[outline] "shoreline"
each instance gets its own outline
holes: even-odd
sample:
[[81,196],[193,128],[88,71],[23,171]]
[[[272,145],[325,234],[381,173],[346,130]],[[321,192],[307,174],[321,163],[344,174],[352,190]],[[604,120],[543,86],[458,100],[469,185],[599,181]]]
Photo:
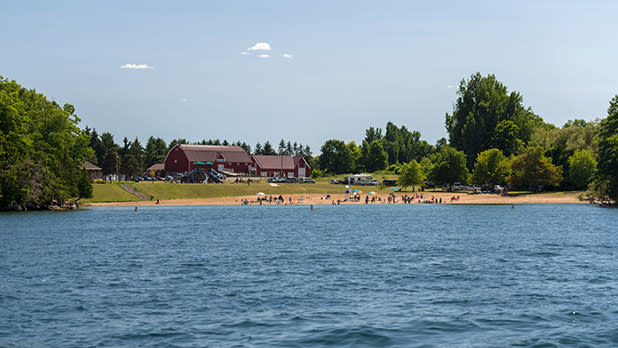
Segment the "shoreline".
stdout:
[[[556,195],[552,194],[533,194],[513,196],[502,196],[495,194],[479,194],[436,192],[424,192],[422,201],[430,201],[419,203],[419,199],[415,198],[411,204],[441,204],[464,205],[493,205],[526,204],[591,204],[586,201],[580,201],[577,197],[577,193]],[[83,203],[83,207],[116,206],[198,206],[202,205],[225,206],[242,205],[244,200],[248,201],[248,205],[260,205],[256,196],[227,196],[228,197],[160,200],[160,204],[156,204],[156,200],[148,201],[114,202]],[[325,199],[327,194],[293,194],[289,195],[282,195],[285,201],[279,205],[291,204],[296,205],[332,205],[339,200],[341,205],[365,205],[365,195],[361,195],[361,201],[344,201],[345,196],[341,194],[330,195],[330,199]],[[372,195],[368,204],[393,204],[387,201],[387,196],[377,195],[375,203],[371,203]],[[404,204],[402,199],[403,195],[397,194],[396,204]],[[274,200],[277,196],[273,196],[273,202],[264,201],[262,205],[277,205]],[[451,200],[452,197],[459,197],[459,199]],[[435,203],[430,203],[433,197]]]

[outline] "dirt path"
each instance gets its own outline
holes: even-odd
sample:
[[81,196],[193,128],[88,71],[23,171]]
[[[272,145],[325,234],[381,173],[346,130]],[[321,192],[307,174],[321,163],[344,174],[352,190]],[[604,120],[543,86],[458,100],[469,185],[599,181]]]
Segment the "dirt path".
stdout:
[[139,192],[136,191],[127,184],[121,184],[120,186],[128,192],[138,197],[140,200],[145,201],[149,201],[150,199],[143,194]]

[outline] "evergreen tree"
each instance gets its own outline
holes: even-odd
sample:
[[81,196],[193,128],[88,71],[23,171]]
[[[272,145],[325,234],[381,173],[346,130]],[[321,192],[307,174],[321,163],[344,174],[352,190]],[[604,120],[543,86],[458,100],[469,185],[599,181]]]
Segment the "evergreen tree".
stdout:
[[285,155],[286,144],[285,143],[284,139],[281,139],[281,140],[278,147],[278,155]]
[[277,155],[277,153],[274,149],[269,141],[266,141],[262,149],[262,155]]
[[151,136],[148,140],[144,151],[144,155],[145,167],[147,168],[151,166],[156,163],[162,163],[167,155],[167,147],[164,140],[160,138],[155,138]]

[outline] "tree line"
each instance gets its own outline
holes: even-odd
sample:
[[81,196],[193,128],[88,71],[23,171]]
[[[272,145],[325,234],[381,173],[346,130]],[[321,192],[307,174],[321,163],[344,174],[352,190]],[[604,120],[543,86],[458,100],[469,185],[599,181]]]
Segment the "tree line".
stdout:
[[509,185],[516,188],[533,189],[548,187],[563,189],[582,189],[591,186],[587,194],[589,199],[605,202],[615,201],[618,193],[618,96],[611,100],[607,118],[593,121],[571,120],[560,127],[547,123],[530,108],[523,106],[523,96],[516,92],[509,92],[506,86],[490,74],[486,76],[477,73],[460,82],[453,112],[445,114],[445,125],[449,139],[442,138],[432,145],[420,139],[420,133],[388,122],[384,134],[380,128],[368,127],[360,147],[353,141],[329,139],[322,146],[320,155],[314,159],[316,175],[333,175],[364,171],[400,174],[400,183],[404,186],[422,185],[426,180],[436,184],[468,183],[482,185]]
[[[436,184],[467,183],[510,186],[527,189],[548,186],[564,189],[589,187],[586,198],[607,203],[618,199],[618,96],[611,99],[606,118],[592,121],[570,120],[561,127],[547,123],[530,108],[524,106],[521,94],[512,92],[492,75],[483,76],[477,73],[460,82],[453,111],[445,115],[445,125],[448,135],[433,144],[421,139],[420,132],[388,122],[384,129],[368,127],[360,144],[330,138],[320,147],[320,154],[314,157],[309,146],[281,139],[276,149],[270,141],[258,142],[253,148],[244,142],[213,139],[199,141],[191,144],[234,145],[242,147],[249,153],[261,155],[303,155],[313,167],[313,176],[382,171],[400,175],[400,183],[404,186],[418,185],[428,180]],[[60,105],[32,89],[27,89],[0,76],[0,209],[45,207],[79,197],[92,196],[92,187],[82,164],[87,159],[102,167],[104,174],[122,174],[131,177],[141,174],[154,163],[162,163],[169,149],[178,144],[190,144],[186,139],[174,139],[168,145],[162,138],[150,136],[143,147],[137,138],[130,140],[125,137],[120,145],[108,131],[100,134],[93,128],[79,129],[79,118],[71,104]]]

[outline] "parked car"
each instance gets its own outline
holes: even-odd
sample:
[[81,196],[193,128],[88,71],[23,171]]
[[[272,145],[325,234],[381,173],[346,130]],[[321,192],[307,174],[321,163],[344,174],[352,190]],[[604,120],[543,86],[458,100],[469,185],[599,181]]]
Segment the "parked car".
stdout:
[[425,187],[430,188],[434,188],[434,184],[431,182],[424,182]]
[[394,179],[385,179],[384,181],[383,179],[383,184],[386,186],[396,186],[396,180]]
[[465,188],[458,182],[454,182],[456,183],[453,183],[452,188],[453,191],[462,190]]
[[165,181],[165,178],[164,178],[160,176],[156,176],[155,179],[159,181]]
[[331,181],[330,179],[330,184],[341,184],[341,181],[338,179],[332,179]]
[[286,177],[284,182],[289,183],[296,183],[298,182],[297,178],[293,177],[288,177],[287,179]]
[[299,180],[300,183],[315,183],[315,180],[311,178],[307,177],[301,177]]
[[166,177],[165,175],[165,180],[168,181],[173,181],[174,179],[175,178],[169,175],[167,175]]
[[269,178],[268,177],[267,182],[271,183],[275,183],[278,182],[279,178],[280,177],[274,176]]
[[481,188],[481,192],[493,192],[493,187],[489,185],[482,185]]

